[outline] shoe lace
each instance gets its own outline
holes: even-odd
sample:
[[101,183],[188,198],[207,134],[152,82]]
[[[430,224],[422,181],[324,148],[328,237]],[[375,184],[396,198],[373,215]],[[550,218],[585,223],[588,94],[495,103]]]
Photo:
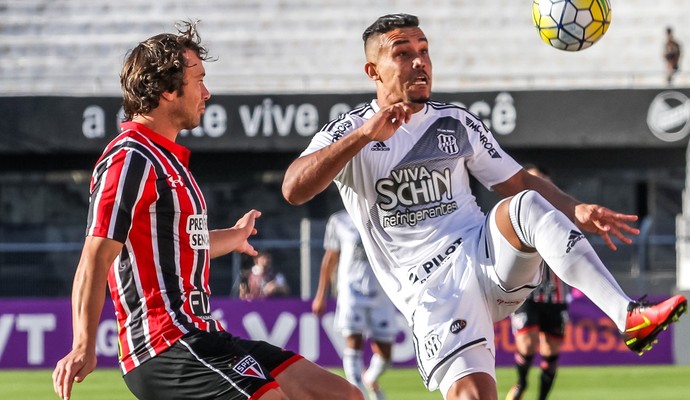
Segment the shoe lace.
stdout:
[[649,302],[645,299],[647,298],[647,294],[645,294],[639,298],[635,301],[636,300],[632,301],[628,304],[627,310],[629,313],[634,311],[634,310],[639,308],[643,308],[649,305]]

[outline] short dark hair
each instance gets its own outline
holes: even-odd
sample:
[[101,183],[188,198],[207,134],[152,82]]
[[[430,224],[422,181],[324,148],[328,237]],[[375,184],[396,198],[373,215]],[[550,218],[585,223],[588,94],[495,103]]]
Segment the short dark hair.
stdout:
[[123,93],[123,104],[125,119],[129,121],[137,114],[145,114],[158,107],[161,95],[165,92],[178,92],[183,95],[183,80],[184,70],[187,66],[185,62],[184,53],[188,50],[193,50],[203,62],[209,59],[207,50],[201,43],[201,39],[197,31],[197,21],[180,21],[175,24],[178,34],[165,33],[156,35],[138,44],[134,49],[130,50],[124,62],[120,77],[121,88]]
[[398,13],[396,14],[389,14],[380,17],[363,32],[362,36],[365,46],[370,37],[375,34],[383,34],[398,28],[417,27],[419,26],[419,22],[418,17],[408,14]]

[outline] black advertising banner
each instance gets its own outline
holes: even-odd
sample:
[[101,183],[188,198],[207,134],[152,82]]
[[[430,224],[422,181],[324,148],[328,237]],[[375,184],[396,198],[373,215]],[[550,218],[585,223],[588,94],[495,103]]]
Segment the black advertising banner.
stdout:
[[480,116],[498,139],[502,146],[508,148],[541,148],[652,147],[685,146],[683,139],[690,131],[690,91],[638,90],[582,90],[578,91],[521,91],[490,93],[463,93],[437,95],[438,99],[450,102],[462,101],[471,111]]
[[[433,99],[460,104],[481,117],[505,148],[681,147],[686,145],[684,140],[690,131],[690,90],[647,90],[511,91],[495,92],[436,93]],[[371,100],[372,93],[361,94],[215,95],[209,100],[201,125],[193,130],[182,132],[177,142],[197,151],[299,152],[306,146],[312,135],[326,123],[341,113]],[[114,97],[0,97],[0,153],[30,153],[99,152],[116,133],[121,115],[121,99]]]

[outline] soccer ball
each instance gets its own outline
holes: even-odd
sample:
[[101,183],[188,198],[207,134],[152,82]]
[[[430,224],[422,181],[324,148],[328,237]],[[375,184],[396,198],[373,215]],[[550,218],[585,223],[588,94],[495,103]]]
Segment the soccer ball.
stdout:
[[543,41],[555,48],[568,51],[579,51],[590,47],[605,34],[611,21],[611,9],[609,0],[533,0],[532,13],[534,25]]

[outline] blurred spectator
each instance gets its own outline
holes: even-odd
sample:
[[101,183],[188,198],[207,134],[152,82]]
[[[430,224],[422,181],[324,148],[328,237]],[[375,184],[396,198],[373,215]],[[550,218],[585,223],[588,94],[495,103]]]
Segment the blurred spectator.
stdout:
[[671,86],[674,75],[678,72],[679,68],[679,62],[681,54],[681,48],[679,43],[675,40],[672,29],[671,27],[666,27],[666,41],[664,47],[664,57],[666,64],[667,82]]
[[260,251],[254,258],[254,265],[242,275],[239,294],[241,299],[248,300],[289,295],[290,291],[286,278],[282,273],[274,270],[272,264],[272,256],[267,251]]

